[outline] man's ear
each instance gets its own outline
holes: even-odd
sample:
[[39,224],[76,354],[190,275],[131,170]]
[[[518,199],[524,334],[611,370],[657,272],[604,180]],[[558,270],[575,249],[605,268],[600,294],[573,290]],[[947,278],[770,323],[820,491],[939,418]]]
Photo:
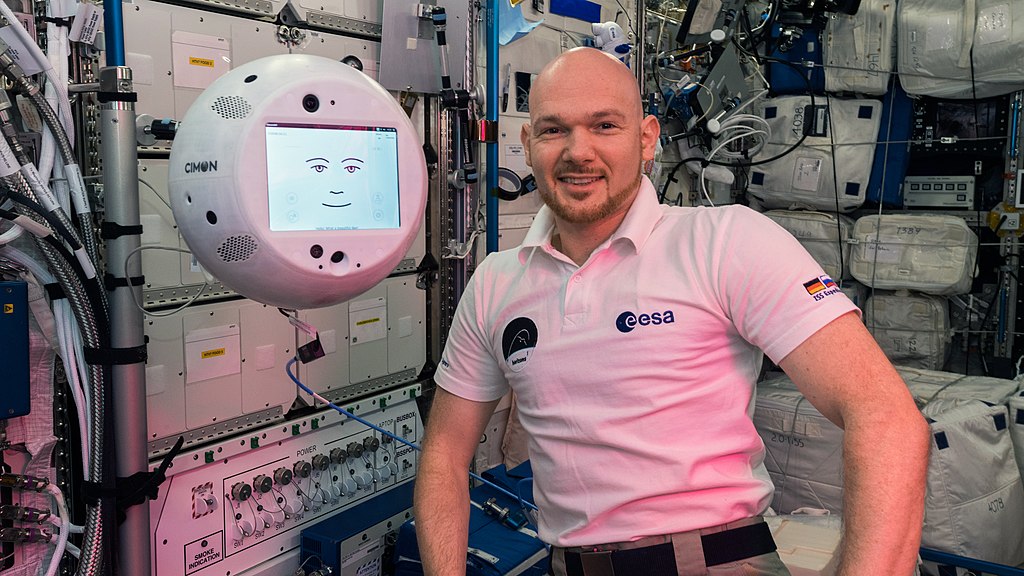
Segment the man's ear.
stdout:
[[660,135],[660,125],[656,116],[648,115],[641,121],[640,130],[642,150],[642,160],[649,161],[654,159],[656,148]]
[[529,141],[531,126],[528,122],[522,125],[520,135],[521,142],[524,148],[526,165],[532,167],[530,148]]

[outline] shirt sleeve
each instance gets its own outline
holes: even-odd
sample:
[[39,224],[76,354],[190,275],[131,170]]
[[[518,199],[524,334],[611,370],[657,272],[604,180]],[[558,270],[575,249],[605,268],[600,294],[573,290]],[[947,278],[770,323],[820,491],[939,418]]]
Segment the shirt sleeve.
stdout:
[[770,219],[745,207],[731,208],[718,240],[723,249],[719,256],[720,271],[718,279],[722,304],[742,337],[758,347],[776,364],[813,334],[840,316],[859,309],[846,297],[835,280],[826,275],[821,267],[789,232]]
[[435,383],[452,394],[472,401],[486,402],[498,399],[505,395],[510,388],[493,352],[486,323],[487,313],[484,307],[482,293],[485,288],[488,268],[486,259],[478,268],[470,280],[458,304],[441,359],[434,376]]

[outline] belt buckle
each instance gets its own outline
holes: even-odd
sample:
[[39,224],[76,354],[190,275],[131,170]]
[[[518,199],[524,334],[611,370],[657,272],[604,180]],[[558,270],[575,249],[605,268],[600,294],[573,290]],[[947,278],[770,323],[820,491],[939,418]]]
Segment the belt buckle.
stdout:
[[603,550],[597,550],[590,552],[583,552],[579,554],[583,576],[614,576],[615,572],[613,566],[611,555],[613,551]]

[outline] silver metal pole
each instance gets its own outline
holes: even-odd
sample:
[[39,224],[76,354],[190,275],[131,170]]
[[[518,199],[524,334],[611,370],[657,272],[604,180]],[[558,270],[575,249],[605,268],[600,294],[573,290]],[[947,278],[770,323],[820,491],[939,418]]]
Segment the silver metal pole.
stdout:
[[[121,65],[100,69],[100,127],[106,221],[122,226],[137,226],[140,222],[137,152],[135,136],[135,104],[131,70]],[[117,476],[123,478],[148,469],[146,448],[147,430],[145,376],[145,364],[115,365],[112,370],[113,418],[115,437]],[[147,504],[127,508],[125,521],[120,525],[118,533],[119,572],[122,576],[151,574],[149,513]],[[110,296],[111,324],[111,345],[114,349],[139,347],[144,344],[143,315],[132,299],[129,290],[136,290],[136,301],[141,301],[141,286],[120,286]],[[125,274],[125,260],[140,244],[140,234],[128,234],[106,241],[108,273],[119,278]],[[128,279],[141,277],[141,259],[137,252],[128,263]]]

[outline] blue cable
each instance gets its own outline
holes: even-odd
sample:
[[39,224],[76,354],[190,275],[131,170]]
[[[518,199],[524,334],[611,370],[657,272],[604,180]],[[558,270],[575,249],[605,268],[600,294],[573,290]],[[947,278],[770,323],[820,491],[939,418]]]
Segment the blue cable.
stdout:
[[[423,451],[420,446],[373,424],[340,407],[333,403],[327,401],[327,405],[341,414],[346,416],[358,422],[418,451]],[[532,509],[537,510],[536,506],[508,490],[491,482],[472,472],[468,474],[474,479],[487,485],[512,498],[524,503]],[[297,358],[293,357],[286,363],[286,372],[290,379],[301,389],[310,395],[315,397],[315,392],[302,383],[293,372],[292,367],[298,362]]]

